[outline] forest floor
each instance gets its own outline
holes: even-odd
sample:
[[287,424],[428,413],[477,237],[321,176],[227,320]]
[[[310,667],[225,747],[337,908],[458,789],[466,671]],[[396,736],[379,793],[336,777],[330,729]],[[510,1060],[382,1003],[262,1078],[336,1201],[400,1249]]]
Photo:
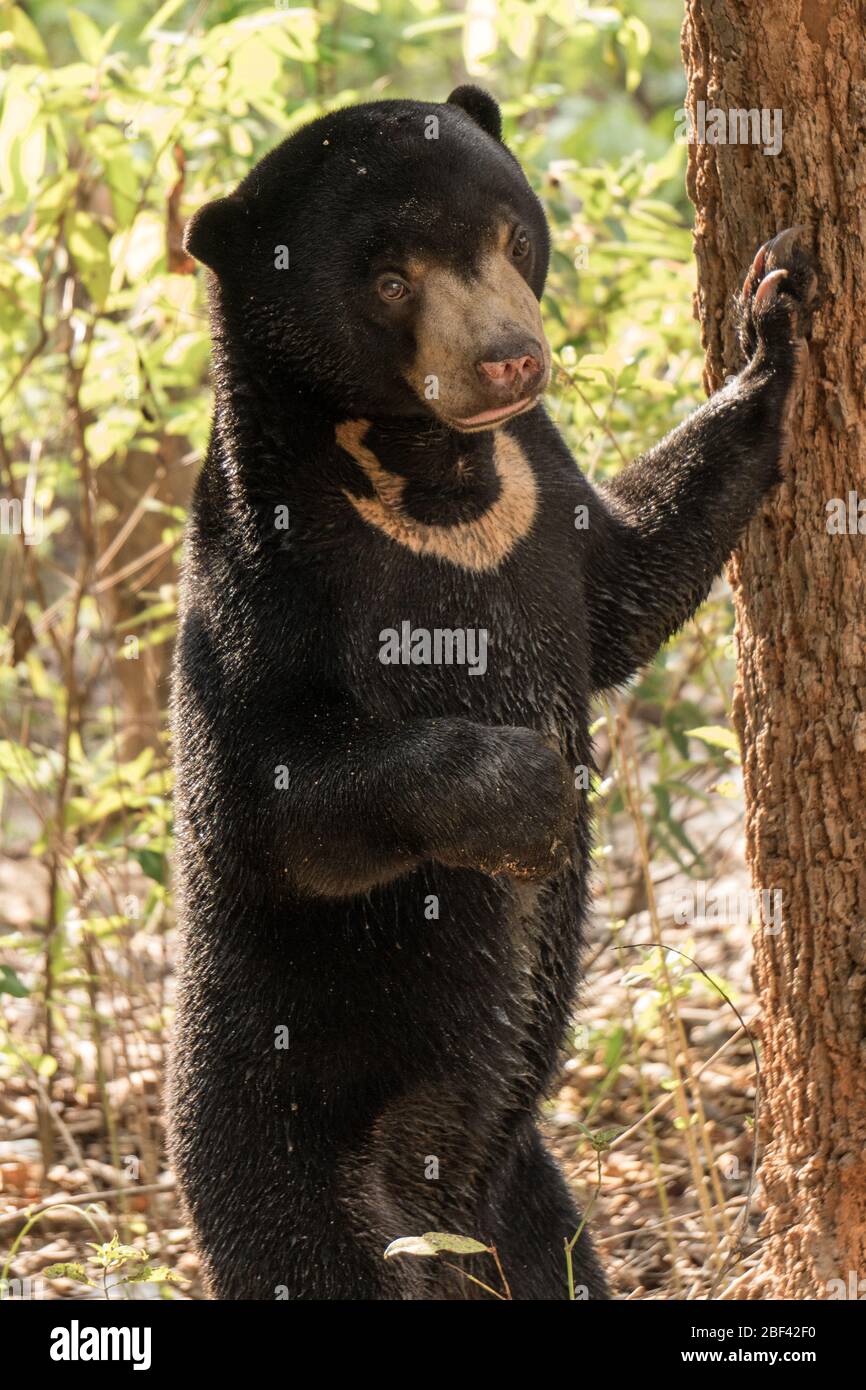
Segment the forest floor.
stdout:
[[[652,873],[664,957],[648,952],[655,936],[645,883],[627,835],[609,848],[589,930],[586,977],[559,1088],[544,1111],[547,1136],[590,1223],[616,1297],[623,1299],[717,1298],[757,1255],[760,1198],[751,1181],[756,1071],[750,1039],[719,987],[731,998],[755,1037],[759,1034],[750,976],[751,932],[742,841],[742,801],[716,799],[703,824],[689,827],[706,852],[707,878],[703,885],[654,859]],[[37,1077],[19,1041],[19,1066],[0,1095],[0,1267],[18,1240],[7,1277],[36,1281],[24,1291],[42,1298],[106,1297],[101,1275],[92,1289],[75,1277],[44,1279],[48,1266],[88,1259],[88,1242],[109,1241],[114,1233],[181,1277],[177,1285],[145,1283],[120,1288],[116,1280],[138,1266],[135,1260],[107,1279],[114,1296],[202,1298],[198,1266],[165,1162],[161,1094],[164,1054],[163,1028],[171,998],[171,936],[142,932],[97,953],[90,1018],[79,1000],[54,1048],[72,1063],[52,1075]],[[12,932],[44,917],[45,874],[33,861],[0,859],[0,918]],[[7,1029],[18,1040],[39,1035],[29,999],[3,996]],[[19,1242],[26,1215],[49,1204]],[[676,1017],[666,1001],[675,996]]]

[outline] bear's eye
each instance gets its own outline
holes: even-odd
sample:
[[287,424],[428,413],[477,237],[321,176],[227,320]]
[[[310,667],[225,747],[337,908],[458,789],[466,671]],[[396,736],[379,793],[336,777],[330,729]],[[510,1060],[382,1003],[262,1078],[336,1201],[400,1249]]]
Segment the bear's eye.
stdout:
[[511,251],[513,259],[518,260],[524,260],[529,253],[531,246],[529,235],[523,228],[518,228],[513,238]]
[[406,297],[410,293],[409,286],[402,280],[394,276],[385,276],[378,282],[378,292],[380,297],[387,302],[396,302]]

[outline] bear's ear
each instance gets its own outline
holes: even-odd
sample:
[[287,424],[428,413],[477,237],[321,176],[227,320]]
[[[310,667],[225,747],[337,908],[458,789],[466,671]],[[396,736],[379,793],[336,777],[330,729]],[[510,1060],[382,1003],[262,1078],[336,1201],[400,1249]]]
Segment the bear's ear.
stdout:
[[187,253],[214,271],[218,273],[234,260],[244,251],[246,237],[247,207],[235,193],[205,205],[194,214],[185,229],[183,245]]
[[456,88],[447,99],[447,103],[460,107],[487,133],[497,140],[502,141],[502,119],[499,106],[490,94],[476,86],[468,84]]

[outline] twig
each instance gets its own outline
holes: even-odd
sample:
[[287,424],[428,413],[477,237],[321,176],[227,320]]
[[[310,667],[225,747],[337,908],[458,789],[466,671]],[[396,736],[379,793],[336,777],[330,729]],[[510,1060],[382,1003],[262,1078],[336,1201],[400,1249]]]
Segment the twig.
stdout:
[[0,1216],[0,1229],[13,1225],[20,1220],[28,1220],[32,1217],[57,1207],[104,1201],[108,1199],[133,1195],[146,1195],[163,1192],[168,1193],[174,1190],[176,1180],[172,1177],[163,1182],[144,1185],[132,1185],[88,1192],[76,1195],[51,1198],[36,1206],[31,1206]]

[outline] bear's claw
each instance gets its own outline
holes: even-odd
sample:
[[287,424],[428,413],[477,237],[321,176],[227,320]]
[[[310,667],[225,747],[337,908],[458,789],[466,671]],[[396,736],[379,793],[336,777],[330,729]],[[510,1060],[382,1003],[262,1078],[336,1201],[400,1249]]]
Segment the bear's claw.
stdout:
[[818,281],[815,259],[799,243],[805,229],[798,226],[783,230],[759,248],[747,273],[739,299],[739,335],[741,346],[747,358],[752,359],[761,341],[770,349],[776,343],[807,336],[815,303]]

